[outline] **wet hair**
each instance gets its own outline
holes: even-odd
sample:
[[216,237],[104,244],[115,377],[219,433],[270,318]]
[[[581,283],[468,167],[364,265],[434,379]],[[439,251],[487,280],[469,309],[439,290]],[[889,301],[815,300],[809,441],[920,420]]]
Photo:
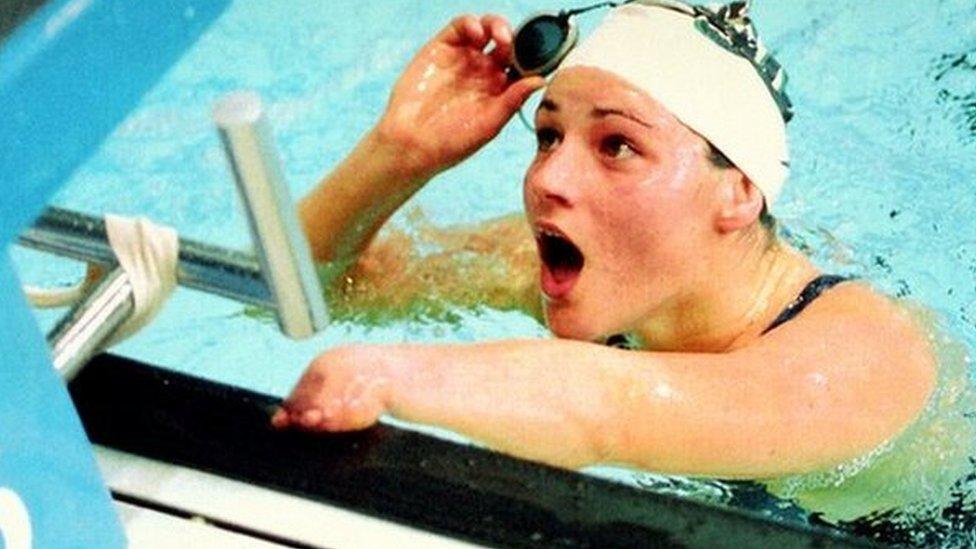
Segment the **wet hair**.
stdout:
[[[712,144],[708,143],[709,148],[708,155],[709,160],[714,167],[721,169],[728,169],[736,167],[729,158]],[[776,218],[769,213],[767,206],[764,201],[762,209],[759,216],[759,221],[762,227],[766,230],[770,237],[775,236],[776,228]]]

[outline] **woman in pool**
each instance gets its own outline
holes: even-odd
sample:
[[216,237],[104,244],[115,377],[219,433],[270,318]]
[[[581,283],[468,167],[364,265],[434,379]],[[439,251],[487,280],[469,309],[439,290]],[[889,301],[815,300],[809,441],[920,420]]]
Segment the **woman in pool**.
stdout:
[[[663,472],[734,478],[765,478],[822,469],[866,453],[900,434],[923,409],[936,381],[936,361],[926,335],[903,308],[861,283],[822,276],[807,259],[775,236],[766,219],[786,174],[785,124],[772,94],[750,64],[701,36],[690,18],[659,7],[629,5],[614,11],[592,37],[571,53],[549,85],[536,116],[538,151],[524,178],[525,230],[508,219],[450,237],[472,252],[488,249],[508,256],[509,293],[494,300],[520,302],[526,310],[539,311],[557,339],[508,341],[460,345],[360,345],[335,348],[317,357],[272,420],[275,426],[321,431],[355,430],[373,425],[381,414],[445,427],[513,455],[570,468],[608,462]],[[465,159],[494,137],[531,93],[546,84],[541,77],[507,80],[513,33],[502,17],[458,17],[419,52],[395,86],[384,116],[337,169],[301,203],[301,213],[316,259],[350,266],[350,277],[383,278],[391,247],[373,237],[391,214],[435,175]],[[606,345],[622,334],[640,349],[624,350]],[[483,281],[470,277],[448,287],[477,286]],[[524,250],[534,242],[538,252],[527,259]],[[691,81],[695,91],[671,93]],[[648,66],[669,76],[654,80]]]

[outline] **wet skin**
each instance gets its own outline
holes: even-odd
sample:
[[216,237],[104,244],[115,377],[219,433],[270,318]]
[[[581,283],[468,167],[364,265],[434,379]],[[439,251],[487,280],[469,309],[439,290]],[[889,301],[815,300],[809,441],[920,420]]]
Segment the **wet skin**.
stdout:
[[[807,260],[783,243],[772,242],[757,222],[763,197],[739,170],[715,168],[709,161],[707,144],[645,93],[598,69],[578,68],[561,73],[550,85],[537,117],[539,150],[525,177],[524,202],[531,233],[539,243],[540,260],[529,267],[538,269],[546,320],[559,339],[454,345],[350,346],[329,350],[314,360],[272,421],[275,426],[334,432],[369,427],[383,414],[443,426],[517,456],[572,467],[596,463],[621,463],[658,471],[730,477],[767,477],[822,468],[865,453],[901,431],[918,414],[932,388],[935,369],[930,347],[911,317],[886,298],[853,283],[829,291],[793,321],[763,336],[761,332],[817,273]],[[306,229],[317,259],[363,265],[383,246],[373,238],[385,219],[431,176],[456,163],[492,138],[539,81],[524,80],[510,85],[490,76],[502,74],[504,62],[482,50],[490,40],[507,49],[511,32],[499,17],[459,17],[421,51],[395,87],[385,116],[348,157],[300,206]],[[634,332],[647,350],[627,353],[590,342],[619,332]],[[567,262],[546,252],[553,238],[571,242],[583,261]],[[459,97],[442,112],[424,98],[453,96]],[[465,113],[467,122],[459,125],[451,113]]]
[[[596,69],[578,68],[561,73],[547,90],[536,119],[540,151],[526,173],[524,192],[525,211],[535,232],[556,231],[572,241],[585,256],[585,265],[569,291],[547,296],[545,309],[549,327],[557,336],[594,341],[611,334],[639,330],[642,324],[685,323],[698,311],[694,304],[714,302],[700,290],[714,285],[715,273],[707,258],[729,238],[729,230],[716,230],[714,217],[724,205],[716,195],[737,182],[726,181],[737,174],[714,168],[707,159],[708,144],[645,94],[616,77]],[[765,235],[755,229],[746,229],[758,247],[765,247]],[[754,192],[745,208],[761,209],[761,198]],[[809,272],[809,266],[798,264],[797,269]],[[739,230],[749,223],[740,220]]]

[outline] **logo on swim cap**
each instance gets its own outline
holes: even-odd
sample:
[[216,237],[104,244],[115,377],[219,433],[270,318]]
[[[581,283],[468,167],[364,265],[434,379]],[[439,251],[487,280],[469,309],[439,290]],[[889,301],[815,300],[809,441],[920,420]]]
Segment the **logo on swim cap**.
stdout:
[[782,67],[766,49],[758,37],[754,26],[748,15],[749,1],[737,1],[729,4],[715,7],[692,6],[696,17],[695,27],[716,44],[725,49],[750,61],[765,82],[785,121],[789,122],[793,116],[793,106],[785,90],[787,75]]

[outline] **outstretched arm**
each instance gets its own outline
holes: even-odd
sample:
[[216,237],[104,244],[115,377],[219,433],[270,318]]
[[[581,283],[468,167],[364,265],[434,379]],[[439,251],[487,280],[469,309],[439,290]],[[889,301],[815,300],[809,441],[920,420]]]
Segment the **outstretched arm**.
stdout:
[[934,384],[934,367],[930,348],[909,317],[879,298],[864,297],[857,288],[839,289],[806,310],[803,316],[743,349],[725,354],[636,352],[613,349],[589,343],[558,340],[509,341],[471,345],[344,347],[317,357],[273,421],[279,427],[291,425],[314,430],[348,430],[368,427],[384,412],[407,420],[443,426],[517,456],[571,468],[600,463],[624,464],[662,472],[737,478],[765,478],[825,468],[868,452],[901,431],[919,413]]

